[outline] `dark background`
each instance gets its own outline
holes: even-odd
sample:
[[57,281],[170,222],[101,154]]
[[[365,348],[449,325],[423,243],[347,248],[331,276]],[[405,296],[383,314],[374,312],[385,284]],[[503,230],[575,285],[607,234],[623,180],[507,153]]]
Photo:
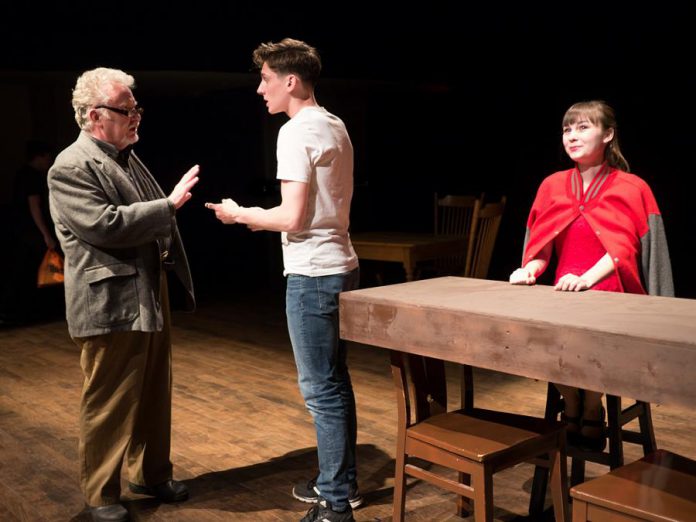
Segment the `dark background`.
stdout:
[[70,109],[70,90],[79,72],[98,66],[118,67],[136,76],[136,98],[146,109],[137,151],[167,191],[193,163],[202,166],[200,186],[178,216],[200,299],[264,285],[282,285],[279,235],[221,226],[202,203],[231,196],[244,205],[272,206],[279,201],[274,162],[275,138],[284,116],[268,117],[262,101],[255,93],[258,77],[251,69],[251,52],[259,43],[289,36],[305,40],[319,49],[325,65],[317,91],[318,102],[345,120],[355,146],[356,162],[352,230],[383,229],[429,231],[432,227],[432,193],[486,194],[492,201],[505,193],[508,202],[489,277],[504,280],[519,262],[526,218],[537,187],[544,176],[569,165],[560,145],[560,121],[567,107],[578,100],[604,99],[617,110],[621,147],[633,170],[652,186],[664,216],[678,296],[696,298],[696,279],[689,255],[696,220],[691,210],[696,169],[693,94],[695,90],[693,18],[663,2],[646,7],[605,3],[539,7],[531,3],[472,5],[440,1],[409,10],[398,4],[335,3],[273,4],[196,2],[182,9],[163,4],[5,6],[1,23],[0,93],[4,107],[0,151],[6,158],[0,180],[8,180],[21,161],[21,145],[30,137],[47,139],[59,150],[73,141],[78,132]]

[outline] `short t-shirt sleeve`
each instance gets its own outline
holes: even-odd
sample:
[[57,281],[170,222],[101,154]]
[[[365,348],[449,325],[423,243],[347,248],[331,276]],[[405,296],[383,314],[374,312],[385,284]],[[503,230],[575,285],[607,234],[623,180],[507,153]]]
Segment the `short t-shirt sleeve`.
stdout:
[[284,126],[279,132],[277,144],[277,179],[309,183],[313,169],[313,163],[312,159],[314,155],[311,143],[311,136],[307,129],[297,121],[298,125]]

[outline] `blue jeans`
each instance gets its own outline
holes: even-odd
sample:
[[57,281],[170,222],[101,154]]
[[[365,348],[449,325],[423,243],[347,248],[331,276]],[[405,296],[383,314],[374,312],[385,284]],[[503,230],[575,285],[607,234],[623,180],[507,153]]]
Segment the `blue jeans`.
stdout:
[[359,268],[348,273],[315,277],[290,274],[287,279],[286,308],[288,327],[298,373],[299,387],[307,407],[313,418],[316,429],[319,467],[317,486],[322,497],[326,499],[339,511],[347,508],[350,483],[356,483],[356,469],[355,460],[357,429],[355,401],[351,382],[346,362],[346,342],[339,340],[338,297],[340,292],[358,288]]

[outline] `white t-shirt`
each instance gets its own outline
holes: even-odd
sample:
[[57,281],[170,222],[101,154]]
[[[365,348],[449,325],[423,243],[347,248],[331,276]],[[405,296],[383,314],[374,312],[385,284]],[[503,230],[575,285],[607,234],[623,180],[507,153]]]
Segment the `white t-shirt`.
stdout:
[[320,107],[304,107],[280,129],[277,142],[277,178],[281,180],[296,181],[309,184],[305,222],[300,232],[281,234],[284,262],[284,275],[297,274],[315,277],[349,272],[358,266],[358,260],[351,243],[348,231],[350,206],[353,190],[353,148],[344,123],[337,117]]

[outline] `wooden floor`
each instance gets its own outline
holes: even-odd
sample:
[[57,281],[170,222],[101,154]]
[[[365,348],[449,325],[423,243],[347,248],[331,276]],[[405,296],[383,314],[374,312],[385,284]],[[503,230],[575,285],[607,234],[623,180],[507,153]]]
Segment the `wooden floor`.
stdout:
[[[174,316],[174,386],[172,454],[176,478],[186,481],[192,494],[189,501],[175,505],[160,505],[147,498],[125,493],[123,498],[134,521],[298,521],[309,507],[291,498],[291,484],[311,478],[316,468],[314,429],[297,390],[296,375],[284,319],[282,295],[231,296],[228,302],[203,306],[195,314]],[[78,349],[70,342],[63,321],[0,331],[0,521],[89,521],[78,484],[77,447],[77,420],[81,378]],[[358,448],[359,482],[367,504],[355,512],[356,521],[391,521],[394,456],[395,410],[387,351],[353,344],[350,355],[350,365],[357,401],[359,425]],[[477,405],[539,415],[543,412],[546,384],[496,373],[477,371]],[[654,420],[659,446],[696,459],[696,412],[654,404]],[[497,521],[509,521],[526,514],[533,468],[525,464],[495,475],[495,513]],[[407,521],[455,521],[453,496],[424,483],[412,481],[407,494]],[[639,457],[638,448],[626,444],[627,459]],[[603,472],[603,467],[588,465],[590,476]]]

